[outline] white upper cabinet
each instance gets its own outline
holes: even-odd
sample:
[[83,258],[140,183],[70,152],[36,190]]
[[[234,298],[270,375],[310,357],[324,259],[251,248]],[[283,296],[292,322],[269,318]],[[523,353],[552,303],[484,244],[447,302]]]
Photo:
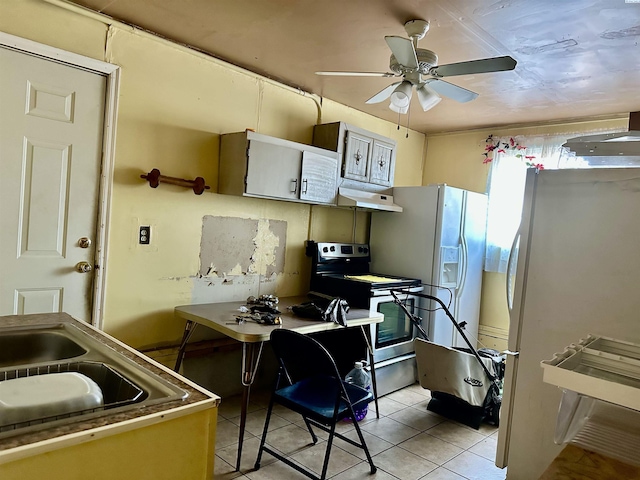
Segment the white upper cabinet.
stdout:
[[338,173],[338,160],[334,156],[333,158],[306,150],[303,150],[302,155],[301,180],[299,198],[313,203],[331,204],[335,204],[336,200]]
[[342,163],[341,173],[342,185],[352,188],[363,188],[367,190],[377,190],[393,186],[396,152],[396,144],[393,140],[342,122],[335,122],[326,124],[316,125],[314,129],[313,144],[319,147],[338,152]]
[[292,148],[259,141],[249,140],[245,194],[272,197],[283,199],[295,200],[299,198],[302,152],[298,149]]
[[319,204],[336,205],[337,187],[339,162],[337,153],[310,146],[255,133],[250,131],[221,135],[220,152],[220,163],[218,193],[259,197]]
[[373,144],[370,167],[369,181],[372,183],[385,186],[392,186],[393,180],[393,165],[395,157],[395,145],[378,140],[374,140]]
[[362,136],[350,131],[346,131],[346,143],[344,157],[343,177],[363,182],[367,182],[369,178],[369,164],[374,140],[369,137]]

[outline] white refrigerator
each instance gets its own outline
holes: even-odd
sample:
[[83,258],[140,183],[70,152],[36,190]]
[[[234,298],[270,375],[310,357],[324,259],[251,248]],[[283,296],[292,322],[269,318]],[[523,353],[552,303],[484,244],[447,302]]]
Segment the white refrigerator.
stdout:
[[496,464],[501,467],[507,465],[507,480],[537,479],[563,448],[553,442],[562,390],[544,382],[540,362],[590,334],[605,336],[636,343],[640,340],[640,169],[604,169],[543,171],[536,173],[533,169],[528,172],[518,248],[513,256],[515,279],[510,308],[509,347],[505,375],[505,386],[501,411]]
[[[376,212],[372,214],[370,235],[371,257],[371,271],[375,272],[421,279],[425,287],[424,293],[436,296],[443,301],[458,322],[466,322],[465,333],[475,347],[478,331],[486,226],[487,195],[444,185],[431,185],[416,187],[395,187],[393,191],[394,201],[403,208],[403,212]],[[434,301],[423,299],[421,315],[430,340],[441,345],[468,347],[442,309]]]

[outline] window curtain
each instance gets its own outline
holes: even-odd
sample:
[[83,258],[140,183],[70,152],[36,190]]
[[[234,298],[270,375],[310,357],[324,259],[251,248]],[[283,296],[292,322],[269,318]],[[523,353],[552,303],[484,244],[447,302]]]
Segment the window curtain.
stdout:
[[490,272],[507,273],[509,256],[520,222],[523,202],[526,173],[528,168],[537,168],[533,165],[541,165],[545,169],[570,168],[588,168],[588,164],[568,151],[561,145],[576,134],[567,134],[562,136],[521,136],[493,139],[493,145],[498,140],[501,144],[526,146],[526,149],[504,148],[494,148],[487,185],[488,205],[486,244],[484,270]]

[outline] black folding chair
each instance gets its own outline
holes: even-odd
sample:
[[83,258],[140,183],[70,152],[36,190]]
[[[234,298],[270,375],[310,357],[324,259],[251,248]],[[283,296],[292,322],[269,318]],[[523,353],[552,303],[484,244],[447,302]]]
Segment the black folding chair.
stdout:
[[[285,329],[273,330],[270,336],[271,344],[279,364],[278,375],[269,404],[262,437],[254,469],[259,470],[263,451],[267,452],[298,471],[315,480],[325,480],[334,436],[364,450],[373,475],[376,470],[355,415],[354,410],[364,408],[373,398],[372,393],[358,386],[344,382],[341,378],[335,363],[329,352],[317,341],[307,336]],[[311,435],[314,445],[318,440],[311,425],[329,433],[321,477],[290,460],[266,445],[268,427],[273,407],[275,402],[301,415]],[[337,422],[347,417],[351,419],[355,427],[360,443],[335,432]]]

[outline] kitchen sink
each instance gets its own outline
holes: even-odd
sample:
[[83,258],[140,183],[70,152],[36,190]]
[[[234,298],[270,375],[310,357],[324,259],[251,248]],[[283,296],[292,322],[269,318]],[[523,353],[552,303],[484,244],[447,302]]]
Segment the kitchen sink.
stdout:
[[102,389],[103,403],[98,407],[34,419],[30,418],[20,423],[4,423],[0,403],[0,437],[8,436],[61,424],[122,412],[141,407],[183,399],[189,396],[187,392],[117,351],[99,339],[71,323],[60,323],[34,326],[0,328],[0,382],[26,377],[66,372],[77,372],[93,380]]
[[87,350],[65,335],[61,326],[47,329],[40,329],[33,331],[15,330],[11,329],[0,334],[0,368],[54,361],[76,357],[86,354]]

